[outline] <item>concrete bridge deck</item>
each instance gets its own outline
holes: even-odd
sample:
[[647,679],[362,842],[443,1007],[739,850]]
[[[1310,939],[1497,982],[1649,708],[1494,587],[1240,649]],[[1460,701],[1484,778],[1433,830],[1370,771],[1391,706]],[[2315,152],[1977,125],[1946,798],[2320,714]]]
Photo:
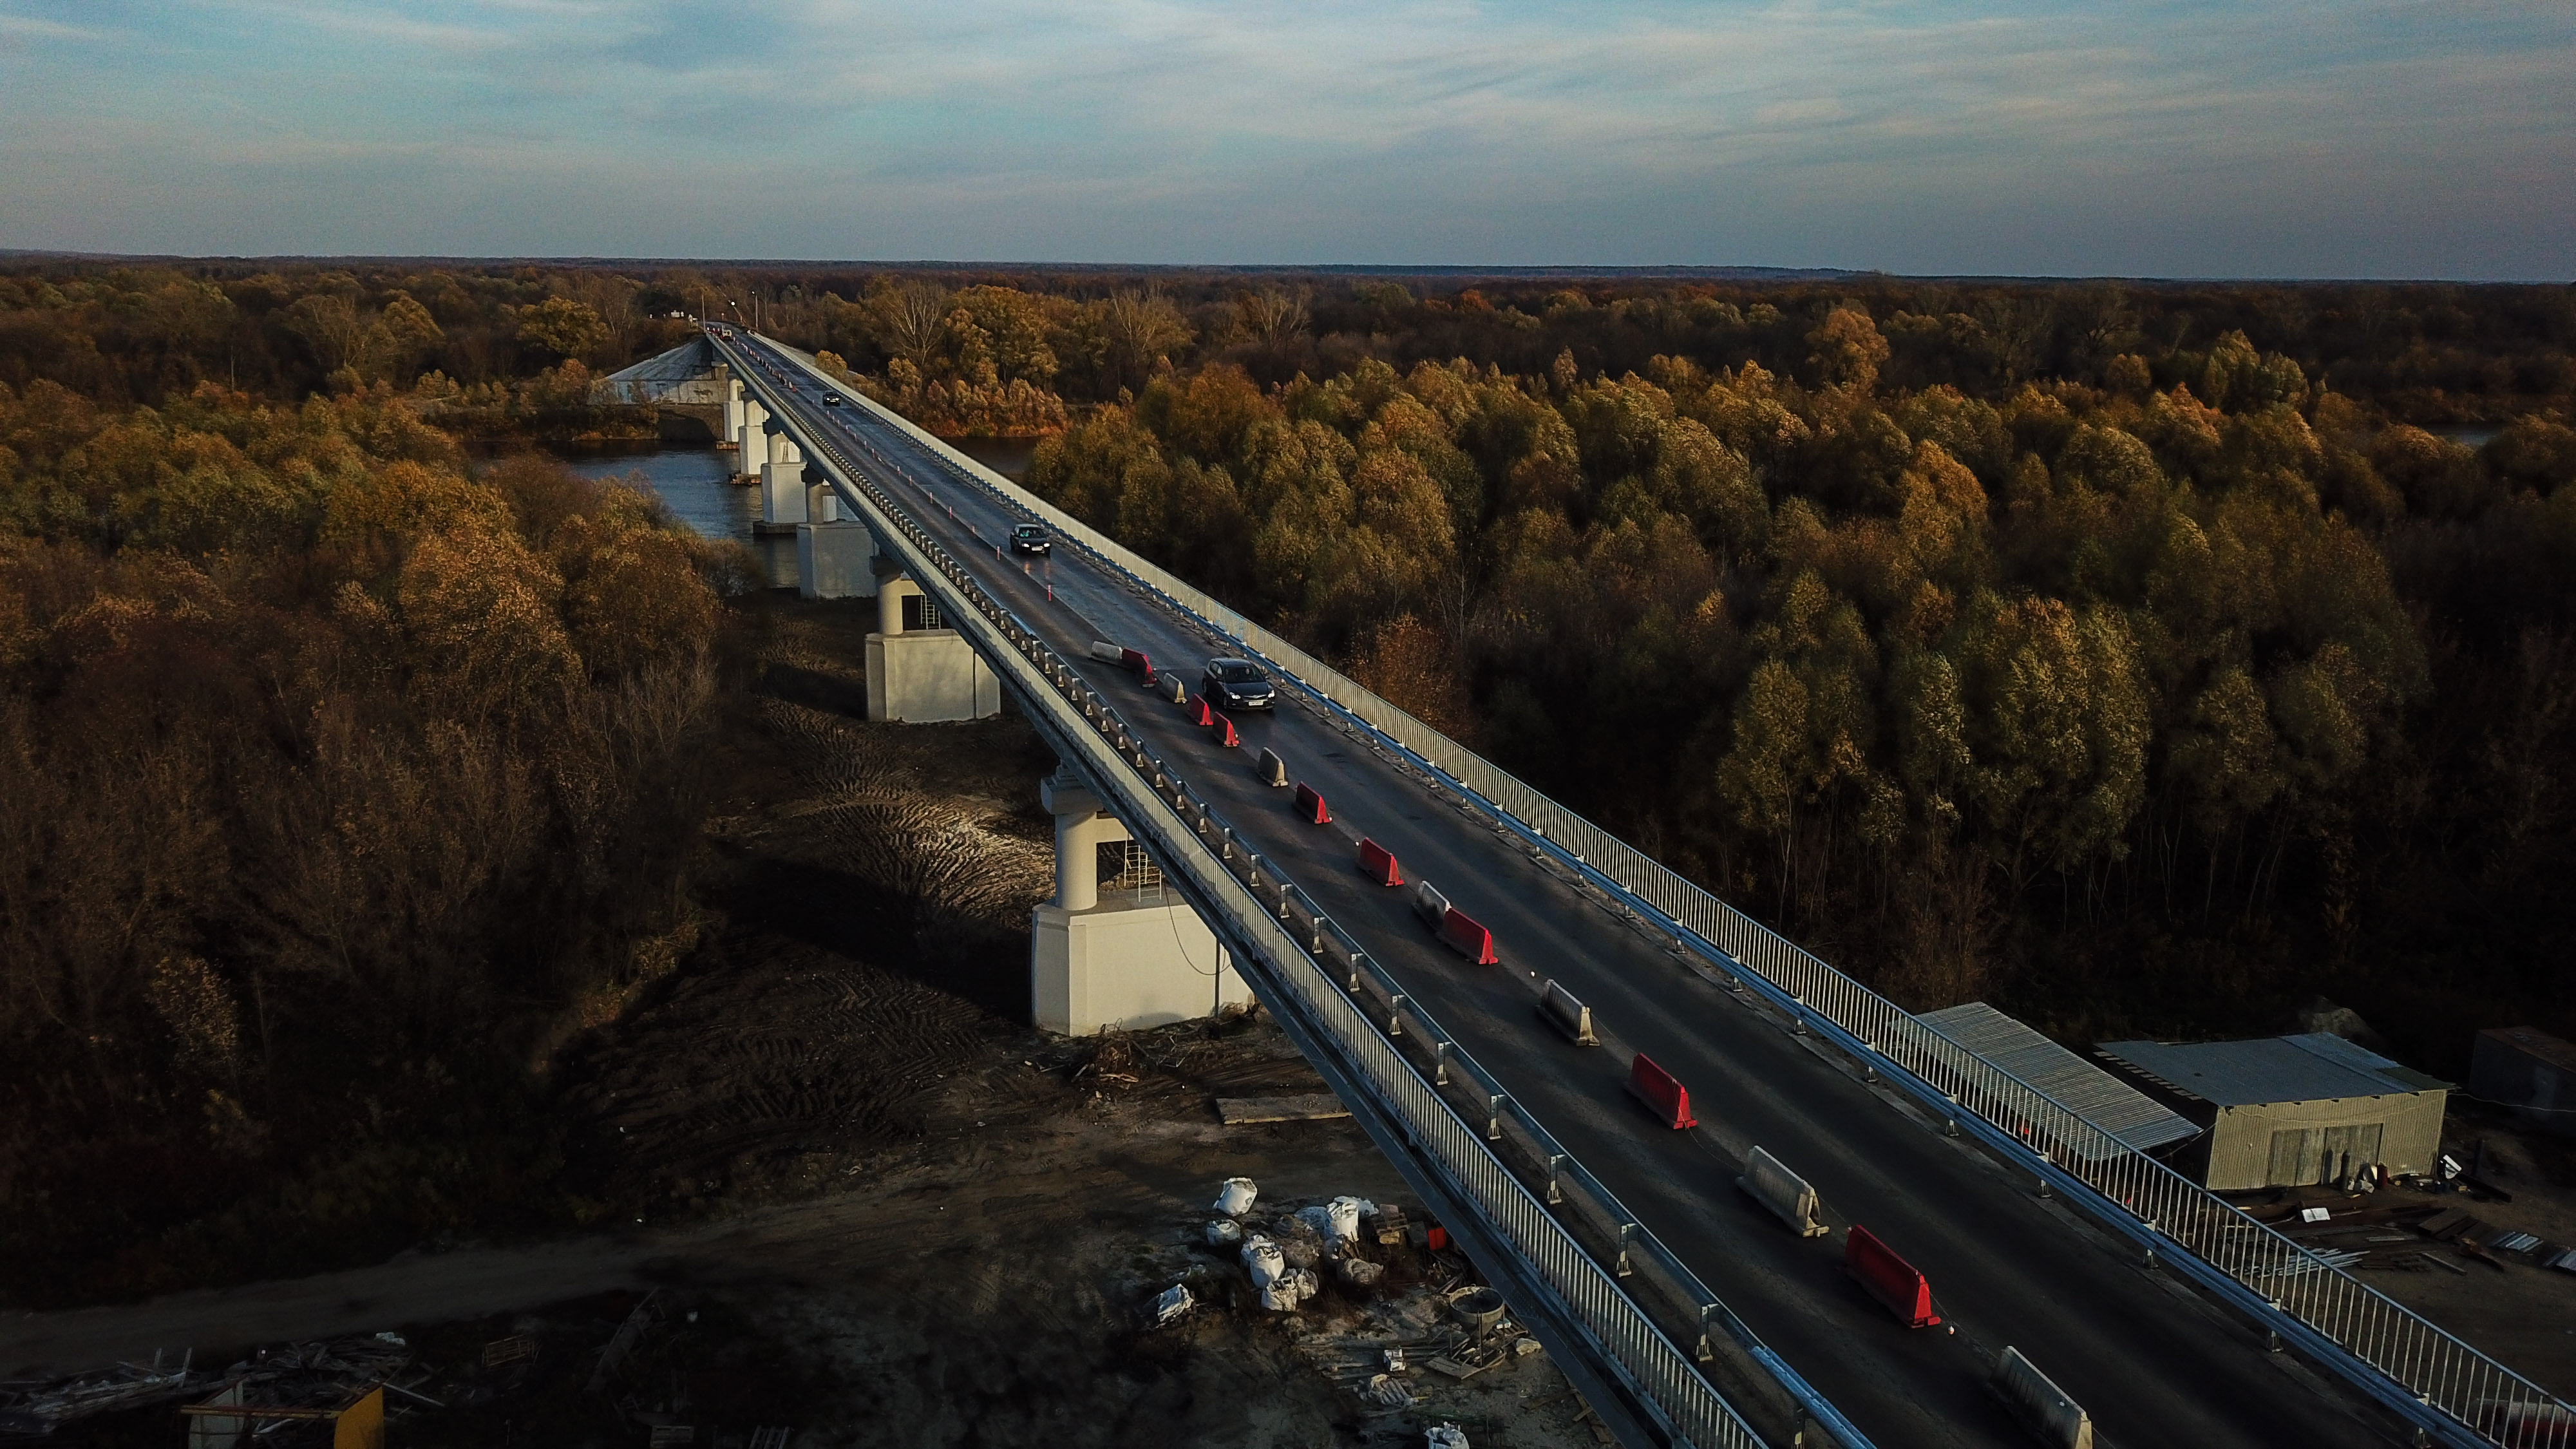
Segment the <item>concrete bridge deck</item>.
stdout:
[[[1998,1163],[1749,999],[1720,989],[1501,833],[1322,711],[1294,706],[1238,719],[1243,749],[1224,750],[1112,665],[1085,674],[1245,837],[1352,933],[1782,1356],[1878,1444],[2016,1446],[2028,1440],[1982,1390],[1994,1357],[2010,1344],[2031,1357],[2091,1413],[2103,1444],[2249,1446],[2401,1443],[2395,1421],[2290,1357],[2269,1353],[2244,1323],[2127,1251]],[[863,470],[959,559],[993,561],[977,577],[1070,660],[1099,638],[1142,649],[1192,680],[1205,657],[1238,649],[1070,548],[1028,566],[995,551],[1017,516],[991,491],[962,482],[910,435],[860,407],[823,408],[811,382],[794,393],[761,386],[771,408],[843,441]],[[1733,1185],[1743,1157],[1759,1144],[1817,1187],[1830,1222],[1865,1224],[1927,1273],[1951,1330],[1905,1330],[1845,1278],[1829,1241],[1796,1238]],[[1435,942],[1394,893],[1370,885],[1351,868],[1348,831],[1369,834],[1497,934],[1504,966],[1473,967]],[[1628,1053],[1644,1050],[1690,1085],[1703,1127],[1679,1134],[1650,1120],[1622,1090]],[[1610,1049],[1580,1050],[1544,1028],[1532,1011],[1535,976],[1555,977],[1591,1005]],[[1305,825],[1249,765],[1268,746],[1329,799],[1339,828]],[[794,356],[753,339],[735,339],[767,364],[810,380]]]

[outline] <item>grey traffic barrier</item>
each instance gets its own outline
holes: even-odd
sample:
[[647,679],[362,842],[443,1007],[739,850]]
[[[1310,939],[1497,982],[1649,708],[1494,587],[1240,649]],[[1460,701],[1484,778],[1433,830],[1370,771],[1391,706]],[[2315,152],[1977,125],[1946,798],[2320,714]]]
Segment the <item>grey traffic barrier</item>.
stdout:
[[2092,1449],[2095,1440],[2089,1415],[2014,1347],[2006,1346],[1988,1386],[2009,1412],[2042,1442],[2060,1449]]
[[1450,909],[1448,900],[1427,881],[1417,883],[1411,899],[1411,909],[1436,931],[1444,922]]
[[1589,1008],[1550,978],[1545,984],[1538,1006],[1541,1015],[1579,1046],[1596,1046],[1600,1043],[1594,1031]]
[[1823,1236],[1830,1230],[1816,1219],[1821,1206],[1812,1187],[1757,1145],[1749,1153],[1744,1173],[1736,1179],[1738,1186],[1776,1215],[1802,1237]]
[[1266,747],[1261,750],[1258,761],[1261,778],[1269,785],[1275,788],[1286,788],[1290,783],[1285,762],[1274,749]]
[[1125,652],[1120,645],[1094,640],[1088,646],[1089,657],[1095,660],[1116,664],[1121,662]]

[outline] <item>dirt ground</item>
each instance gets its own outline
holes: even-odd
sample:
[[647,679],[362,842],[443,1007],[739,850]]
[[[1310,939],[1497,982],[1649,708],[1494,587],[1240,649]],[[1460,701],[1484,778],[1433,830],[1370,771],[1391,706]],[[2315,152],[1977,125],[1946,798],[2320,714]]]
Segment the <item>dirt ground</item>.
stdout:
[[[1371,1143],[1347,1120],[1223,1127],[1214,1097],[1321,1093],[1324,1085],[1272,1025],[1256,1017],[1104,1041],[1052,1040],[1028,1026],[1027,913],[1052,887],[1051,821],[1036,809],[1036,784],[1054,762],[1022,720],[910,727],[867,723],[857,667],[870,607],[781,603],[772,610],[759,688],[723,746],[730,790],[698,877],[705,943],[679,971],[550,1063],[573,1126],[575,1188],[606,1206],[606,1229],[549,1243],[455,1245],[351,1272],[0,1322],[0,1378],[32,1378],[192,1347],[202,1368],[290,1342],[397,1331],[416,1360],[401,1382],[444,1407],[396,1399],[395,1445],[643,1445],[648,1417],[692,1427],[694,1445],[751,1446],[755,1429],[788,1428],[794,1445],[1341,1445],[1419,1443],[1428,1424],[1459,1422],[1479,1445],[1590,1442],[1579,1400],[1541,1354],[1510,1358],[1462,1384],[1417,1366],[1403,1378],[1420,1402],[1396,1409],[1364,1396],[1390,1345],[1430,1354],[1460,1332],[1435,1290],[1472,1281],[1455,1251],[1362,1247],[1389,1261],[1373,1289],[1333,1284],[1293,1314],[1262,1310],[1233,1250],[1207,1246],[1210,1204],[1228,1176],[1262,1184],[1257,1218],[1345,1193],[1421,1212]],[[47,1444],[170,1445],[182,1431],[163,1405],[76,1421]],[[659,1319],[631,1368],[602,1394],[585,1392],[601,1349],[649,1292]],[[1172,1327],[1147,1326],[1153,1297],[1187,1280],[1203,1304]],[[487,1370],[489,1346],[523,1339],[533,1356]]]
[[[2438,1249],[2427,1254],[2460,1269],[2456,1273],[2436,1266],[2410,1271],[2364,1271],[2363,1280],[2564,1399],[2576,1400],[2576,1272],[2540,1266],[2528,1255],[2493,1253],[2480,1258]],[[2464,1164],[2475,1164],[2484,1145],[2484,1179],[2512,1196],[2508,1202],[2462,1191],[2423,1198],[2399,1188],[2382,1194],[2458,1208],[2497,1228],[2531,1234],[2555,1244],[2576,1246],[2576,1138],[2544,1132],[2504,1111],[2454,1096],[2448,1106],[2442,1149]]]

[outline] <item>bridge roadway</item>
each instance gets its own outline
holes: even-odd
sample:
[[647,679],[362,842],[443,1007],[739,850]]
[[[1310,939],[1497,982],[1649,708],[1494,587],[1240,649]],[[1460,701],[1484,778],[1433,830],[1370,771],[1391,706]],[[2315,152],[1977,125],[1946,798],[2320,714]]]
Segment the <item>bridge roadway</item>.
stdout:
[[[1243,748],[1226,750],[1115,666],[1092,664],[1086,676],[1242,836],[1310,894],[1763,1339],[1880,1446],[2025,1446],[2030,1442],[1981,1389],[2002,1348],[2016,1345],[2089,1412],[2108,1447],[2343,1445],[2404,1443],[2395,1421],[2286,1356],[2269,1354],[2241,1322],[2126,1252],[2059,1203],[2036,1198],[2028,1184],[1754,1002],[1707,981],[1415,773],[1360,742],[1284,681],[1277,713],[1236,715]],[[843,448],[963,562],[991,561],[982,582],[1077,666],[1095,637],[1142,650],[1195,686],[1202,662],[1235,649],[1070,546],[1044,564],[994,554],[1017,517],[989,488],[962,482],[914,439],[859,407],[822,408],[815,379],[784,352],[736,334],[802,386],[785,397],[801,425],[856,445]],[[1840,1272],[1838,1237],[1799,1239],[1733,1185],[1744,1156],[1759,1144],[1813,1183],[1833,1226],[1862,1223],[1924,1271],[1951,1331],[1903,1329]],[[1409,880],[1428,880],[1495,934],[1502,967],[1476,967],[1436,943],[1395,891],[1374,886],[1354,870],[1350,843],[1362,833],[1395,851]],[[1623,1089],[1630,1051],[1668,1065],[1691,1091],[1700,1128],[1682,1133],[1657,1124]],[[1605,1046],[1579,1049],[1540,1023],[1532,1005],[1537,979],[1552,976],[1592,1007]],[[1334,825],[1307,825],[1253,770],[1265,745],[1330,801]]]

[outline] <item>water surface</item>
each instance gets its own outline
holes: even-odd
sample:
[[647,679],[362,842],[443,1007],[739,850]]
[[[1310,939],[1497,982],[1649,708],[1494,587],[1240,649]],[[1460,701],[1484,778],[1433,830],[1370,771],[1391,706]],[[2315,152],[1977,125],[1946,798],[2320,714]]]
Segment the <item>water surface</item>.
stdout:
[[755,537],[752,529],[760,513],[760,489],[732,485],[735,454],[706,448],[660,448],[632,453],[585,452],[564,458],[571,471],[589,478],[638,478],[661,498],[678,520],[706,538],[740,540],[762,558],[771,586],[794,587],[797,582],[796,544],[792,537]]

